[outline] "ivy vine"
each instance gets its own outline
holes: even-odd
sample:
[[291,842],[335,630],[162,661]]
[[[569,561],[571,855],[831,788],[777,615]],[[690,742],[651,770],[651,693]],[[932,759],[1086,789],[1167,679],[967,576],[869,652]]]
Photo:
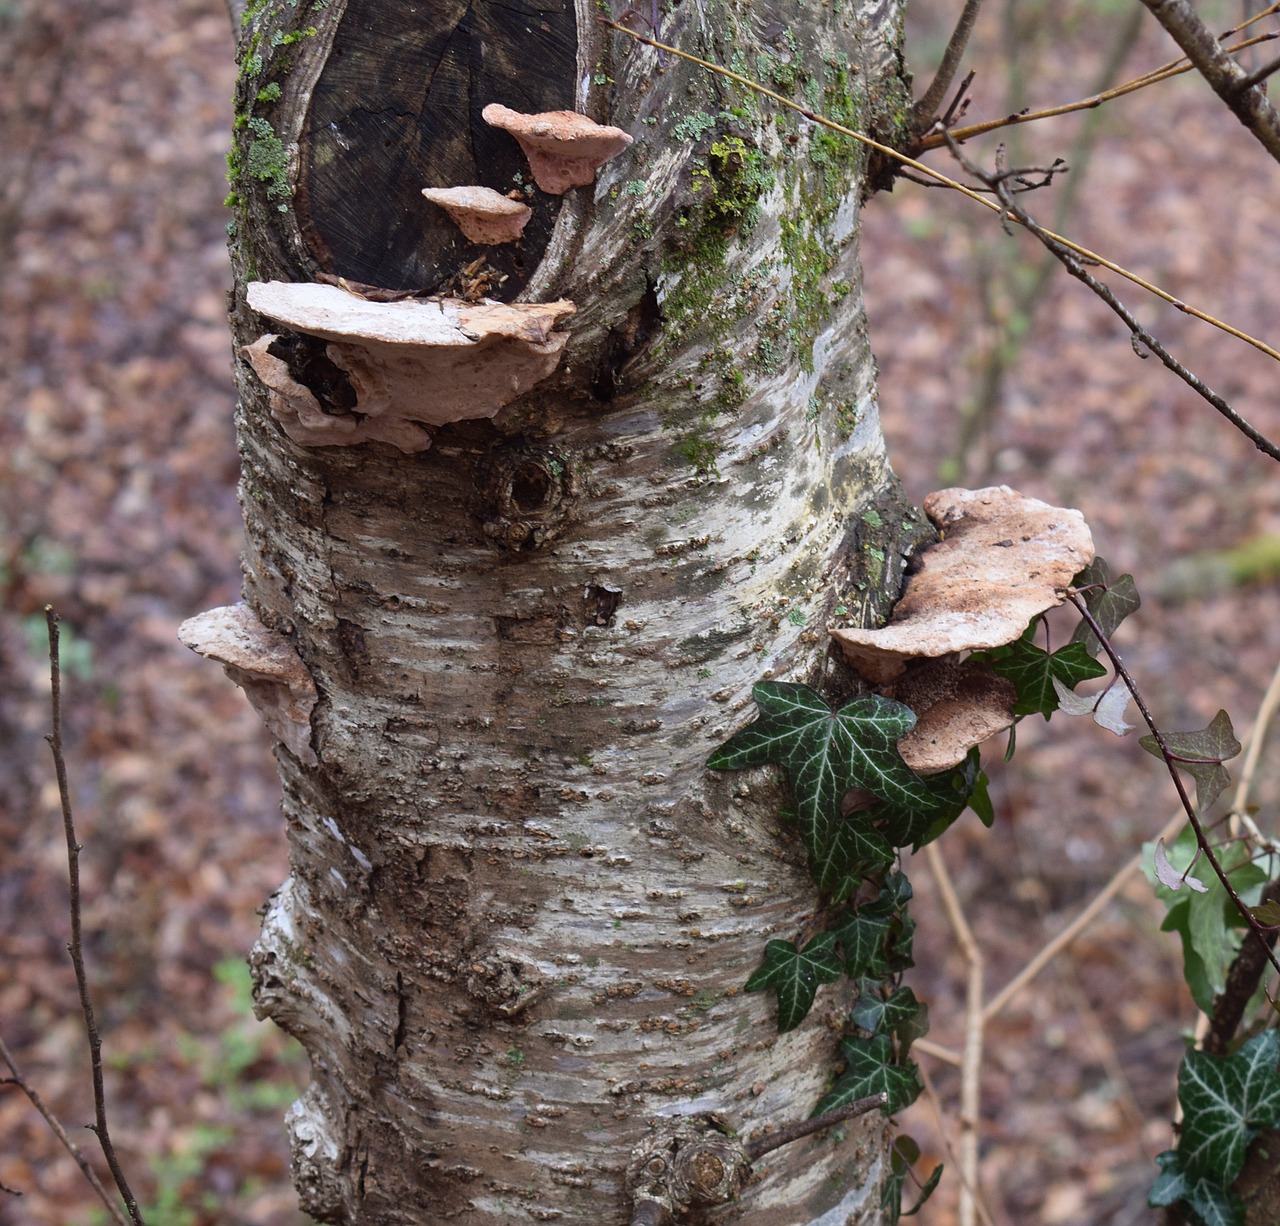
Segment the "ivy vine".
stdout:
[[[917,721],[911,708],[882,694],[863,694],[834,710],[817,691],[798,683],[762,681],[752,689],[759,717],[713,752],[706,765],[719,771],[778,765],[785,771],[793,800],[788,816],[806,847],[810,874],[819,892],[813,927],[793,940],[771,939],[744,989],[774,993],[780,1034],[800,1026],[823,986],[847,977],[857,990],[840,1045],[841,1069],[814,1110],[816,1116],[871,1095],[884,1094],[888,1116],[912,1104],[923,1088],[909,1048],[928,1028],[928,1009],[900,979],[912,964],[911,884],[897,863],[903,848],[918,849],[940,836],[968,808],[989,828],[995,818],[976,747],[955,769],[923,777],[907,766],[896,745]],[[1229,1187],[1239,1173],[1248,1144],[1260,1130],[1280,1127],[1280,1033],[1270,1028],[1250,1037],[1228,1056],[1189,1050],[1178,1076],[1183,1119],[1180,1146],[1161,1155],[1151,1206],[1175,1204],[1207,1226],[1242,1226],[1245,1209]],[[1008,753],[1012,754],[1017,721],[1031,715],[1086,714],[1119,736],[1131,729],[1123,717],[1132,693],[1150,724],[1150,715],[1110,644],[1110,636],[1141,603],[1131,575],[1114,578],[1100,558],[1074,579],[1071,597],[1083,616],[1070,641],[1055,651],[1036,645],[1045,619],[1037,615],[1017,642],[968,656],[1010,682],[1016,691]],[[1182,935],[1188,980],[1199,1007],[1211,1013],[1245,926],[1280,923],[1280,906],[1271,900],[1244,915],[1237,900],[1257,904],[1270,875],[1244,854],[1224,866],[1210,860],[1223,879],[1202,883],[1189,872],[1205,844],[1194,824],[1168,849],[1155,849],[1153,872],[1169,908],[1165,927]],[[1151,732],[1141,746],[1196,779],[1196,814],[1210,807],[1228,783],[1223,761],[1240,751],[1226,714],[1220,712],[1205,730],[1187,733]],[[902,1190],[920,1150],[909,1137],[898,1136],[892,1151],[883,1207],[888,1222],[916,1212],[938,1184],[941,1166],[922,1184],[914,1207],[902,1210]],[[1111,681],[1094,695],[1076,695],[1078,684],[1108,675],[1100,653],[1113,665]],[[849,809],[850,793],[871,798]]]

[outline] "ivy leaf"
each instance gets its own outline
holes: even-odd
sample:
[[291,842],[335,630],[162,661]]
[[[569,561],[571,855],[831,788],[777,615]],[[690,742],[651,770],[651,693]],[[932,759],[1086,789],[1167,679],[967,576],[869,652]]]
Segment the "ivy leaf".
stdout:
[[1023,639],[1017,642],[1006,656],[990,663],[994,672],[1012,682],[1017,690],[1017,701],[1013,711],[1015,715],[1041,714],[1047,719],[1058,709],[1059,701],[1053,682],[1056,678],[1070,691],[1080,682],[1105,675],[1106,668],[1090,656],[1083,643],[1074,642],[1051,654]]
[[915,1017],[923,1007],[910,988],[900,987],[886,1001],[878,993],[862,994],[854,1005],[849,1018],[855,1025],[874,1034],[882,1033],[893,1034],[902,1025]]
[[985,827],[989,829],[993,825],[995,816],[994,809],[988,791],[988,777],[984,771],[979,770],[969,799],[968,804]]
[[[829,879],[839,872],[825,862],[834,858],[843,797],[852,787],[861,787],[882,799],[901,806],[926,805],[929,797],[923,780],[903,762],[896,742],[915,725],[915,715],[904,705],[876,695],[858,697],[834,712],[818,692],[803,684],[765,681],[752,687],[760,717],[715,751],[706,763],[710,769],[737,769],[777,762],[787,769],[802,832],[809,850],[821,862],[816,868]],[[885,862],[891,855],[875,833],[866,831],[866,841],[874,846],[873,862]]]
[[904,1212],[901,1207],[902,1190],[910,1168],[920,1157],[920,1146],[909,1135],[900,1134],[894,1138],[890,1153],[890,1169],[882,1194],[881,1207],[887,1226],[894,1226],[901,1217],[914,1216],[936,1189],[944,1168],[939,1164],[922,1187],[913,1208]]
[[1170,1150],[1157,1155],[1155,1160],[1160,1170],[1148,1194],[1148,1206],[1162,1208],[1184,1200],[1207,1226],[1244,1226],[1245,1210],[1244,1204],[1213,1179],[1185,1171],[1180,1153]]
[[[1109,640],[1123,621],[1142,605],[1132,575],[1126,574],[1112,581],[1108,564],[1102,558],[1095,558],[1094,562],[1073,579],[1073,587],[1080,588],[1090,585],[1100,585],[1083,594],[1084,604]],[[1089,656],[1096,656],[1103,647],[1087,621],[1082,620],[1072,636],[1072,642],[1082,644]]]
[[[1178,760],[1176,764],[1196,779],[1197,813],[1203,813],[1209,808],[1229,783],[1229,775],[1222,763],[1240,754],[1241,746],[1235,737],[1229,716],[1221,709],[1206,728],[1198,731],[1162,734],[1167,746]],[[1163,760],[1160,748],[1154,736],[1141,737],[1139,744],[1148,752]]]
[[841,965],[833,949],[836,937],[831,933],[822,933],[810,940],[802,951],[789,941],[771,940],[767,943],[762,963],[746,982],[745,991],[756,991],[771,987],[776,992],[778,1000],[778,1027],[780,1034],[790,1031],[800,1024],[811,1008],[819,985],[836,981],[841,976]]
[[928,1179],[921,1187],[920,1192],[915,1203],[910,1210],[902,1212],[899,1216],[906,1217],[915,1216],[936,1190],[944,1170],[943,1164],[938,1164]]
[[806,831],[806,842],[811,860],[811,873],[819,888],[835,895],[838,900],[850,893],[866,872],[891,862],[893,854],[885,839],[867,824],[864,817],[855,815],[848,817],[838,816],[823,829],[821,838],[813,831]]
[[1127,687],[1117,679],[1101,693],[1082,696],[1076,694],[1055,677],[1052,684],[1059,701],[1059,709],[1069,715],[1091,714],[1095,723],[1118,736],[1123,736],[1134,727],[1123,719],[1131,697]]
[[1280,927],[1280,903],[1269,901],[1260,905],[1249,907],[1250,912],[1260,925],[1269,928]]
[[1153,856],[1154,872],[1161,884],[1176,892],[1184,884],[1196,893],[1207,893],[1208,887],[1198,878],[1191,875],[1188,871],[1180,872],[1170,864],[1163,838],[1156,840]]
[[923,1088],[914,1064],[900,1065],[894,1063],[891,1038],[886,1034],[880,1034],[871,1039],[845,1039],[840,1046],[846,1062],[846,1070],[815,1109],[814,1115],[822,1114],[862,1098],[884,1092],[889,1097],[883,1109],[888,1116],[903,1109],[916,1099]]
[[908,807],[887,803],[880,804],[868,813],[867,820],[881,830],[887,842],[894,847],[912,846],[915,850],[932,841],[947,829],[972,802],[980,782],[985,796],[985,778],[980,770],[978,750],[974,747],[959,767],[935,775],[924,777],[922,781],[929,799],[927,804]]
[[861,976],[880,977],[888,974],[889,968],[886,946],[889,938],[891,917],[887,914],[877,915],[861,911],[849,915],[831,934],[842,947],[846,974],[852,979]]
[[1185,1055],[1178,1073],[1178,1096],[1184,1115],[1178,1153],[1185,1172],[1211,1177],[1226,1187],[1233,1183],[1242,1168],[1248,1144],[1260,1130],[1280,1125],[1280,1031],[1266,1030],[1248,1040],[1230,1056],[1222,1057],[1194,1050]]

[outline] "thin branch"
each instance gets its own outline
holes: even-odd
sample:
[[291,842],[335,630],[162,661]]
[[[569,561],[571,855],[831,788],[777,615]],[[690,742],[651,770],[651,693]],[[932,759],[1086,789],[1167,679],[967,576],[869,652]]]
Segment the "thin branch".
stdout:
[[[1082,597],[1070,590],[1066,597],[1077,609],[1097,638],[1118,676],[1129,691],[1163,758],[1201,852],[1205,856],[1237,911],[1260,942],[1266,944],[1267,932],[1244,903],[1212,849],[1195,807],[1188,795],[1180,773],[1162,730],[1155,721],[1141,693],[1103,629],[1094,617]],[[1268,947],[1267,958],[1275,970],[1280,974],[1280,962]]]
[[111,1141],[107,1122],[100,1039],[90,998],[83,954],[79,857],[81,847],[76,838],[62,739],[60,640],[59,616],[51,605],[46,605],[45,610],[49,647],[51,689],[51,732],[46,738],[53,756],[67,847],[71,938],[68,949],[73,964],[90,1051],[96,1123],[90,1126],[97,1136],[113,1180],[123,1199],[134,1226],[145,1225]]
[[1280,70],[1280,57],[1277,57],[1246,76],[1241,83],[1241,88],[1250,88],[1260,84],[1266,80],[1278,70]]
[[[977,191],[962,184],[921,162],[856,130],[829,119],[769,89],[758,82],[676,48],[639,34],[615,22],[600,17],[601,24],[644,44],[669,53],[740,84],[819,125],[848,137],[939,183],[956,191],[993,212],[1004,215],[1006,211]],[[1104,267],[1182,311],[1248,344],[1280,362],[1280,351],[1258,339],[1190,305],[1118,264],[1051,231],[1044,233],[1088,262]]]
[[[991,1212],[986,1205],[979,1188],[967,1182],[964,1173],[961,1169],[942,1108],[939,1096],[927,1068],[919,1065],[919,1071],[925,1090],[925,1094],[934,1117],[934,1121],[948,1162],[958,1171],[962,1188],[966,1188],[972,1196],[983,1226],[995,1226]],[[918,1047],[921,1039],[913,1043],[913,1048]]]
[[[1192,71],[1194,66],[1183,58],[1169,63],[1122,84],[1103,90],[1071,103],[1033,111],[1028,109],[999,118],[963,127],[949,129],[953,139],[960,143],[991,131],[1090,109],[1094,109],[1111,100]],[[922,152],[943,146],[947,137],[939,130],[923,136],[913,147],[913,152]],[[1252,46],[1275,40],[1280,33],[1268,32],[1242,41],[1226,49],[1233,54]]]
[[983,0],[966,0],[960,17],[950,37],[941,62],[931,83],[923,96],[913,107],[913,125],[917,131],[923,131],[933,124],[937,113],[958,69],[981,6]]
[[[1228,970],[1223,991],[1214,998],[1209,1023],[1201,1049],[1213,1055],[1225,1055],[1266,968],[1267,956],[1274,949],[1280,931],[1272,927],[1262,939],[1254,933],[1245,934],[1240,947]],[[1265,888],[1260,899],[1260,904],[1280,902],[1280,881],[1272,880]]]
[[[1138,852],[1115,874],[1099,893],[1075,918],[1071,923],[1046,944],[1041,949],[985,1007],[984,1019],[989,1021],[1001,1012],[1018,992],[1029,983],[1060,953],[1076,940],[1093,922],[1108,903],[1141,868],[1143,861],[1143,852]],[[1158,834],[1157,838],[1171,838],[1184,825],[1185,815],[1179,811]]]
[[1271,104],[1264,90],[1249,82],[1249,74],[1233,61],[1187,0],[1141,0],[1144,5],[1160,23],[1226,105],[1276,160],[1280,162],[1280,115]]
[[18,1067],[11,1051],[0,1037],[0,1057],[10,1070],[11,1076],[4,1080],[23,1093],[43,1118],[64,1148],[73,1159],[117,1226],[129,1226],[114,1199],[105,1187],[79,1148],[70,1137],[61,1123]]
[[967,171],[996,191],[1006,216],[1016,221],[1041,241],[1073,277],[1085,284],[1125,322],[1134,341],[1135,353],[1139,342],[1157,356],[1164,366],[1180,378],[1270,458],[1280,461],[1280,446],[1270,440],[1235,411],[1228,402],[1174,358],[1162,344],[1138,322],[1135,316],[1120,302],[1111,289],[1087,271],[1076,254],[1050,232],[1039,226],[1015,201],[1004,176],[985,173],[968,161],[953,142],[952,153]]
[[927,863],[938,887],[944,909],[967,967],[964,1035],[961,1077],[959,1163],[962,1180],[959,1214],[959,1226],[975,1226],[975,1191],[978,1181],[978,1129],[981,1107],[981,1072],[984,1026],[983,999],[984,987],[981,949],[969,926],[943,859],[935,843],[929,843],[925,849]]
[[884,1106],[888,1100],[887,1093],[881,1093],[865,1097],[810,1119],[800,1120],[761,1137],[745,1145],[745,1152],[752,1162],[789,1143]]

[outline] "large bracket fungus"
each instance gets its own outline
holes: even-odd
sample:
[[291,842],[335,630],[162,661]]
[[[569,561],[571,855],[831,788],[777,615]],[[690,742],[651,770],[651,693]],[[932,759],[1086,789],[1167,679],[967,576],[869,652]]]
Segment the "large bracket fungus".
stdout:
[[221,663],[230,679],[239,686],[273,735],[303,763],[314,766],[318,762],[312,749],[310,716],[319,697],[312,677],[291,643],[283,635],[265,626],[246,603],[212,609],[183,621],[178,630],[179,640],[196,652]]
[[915,567],[887,625],[878,629],[833,629],[848,662],[869,680],[916,710],[919,723],[898,746],[907,762],[922,773],[939,771],[962,761],[968,749],[1013,723],[1013,688],[984,666],[958,663],[959,654],[1015,643],[1036,615],[1059,604],[1072,579],[1094,559],[1092,535],[1080,511],[1055,507],[1002,486],[976,490],[948,489],[929,494],[922,506],[942,538],[914,555]]
[[618,128],[599,124],[584,115],[571,111],[553,111],[530,115],[516,111],[494,102],[483,109],[482,117],[489,124],[507,131],[516,139],[527,157],[535,182],[542,191],[560,196],[572,187],[591,185],[599,166],[624,150],[632,143],[633,138]]
[[290,437],[303,446],[346,445],[373,440],[387,442],[410,454],[431,446],[430,427],[467,419],[488,418],[553,372],[559,361],[569,334],[554,329],[575,310],[572,302],[506,304],[442,299],[375,302],[321,283],[251,282],[246,291],[250,308],[298,333],[326,341],[327,359],[345,375],[355,399],[352,411],[329,411],[280,354],[276,334],[268,334],[243,349],[247,360],[270,391],[270,410]]

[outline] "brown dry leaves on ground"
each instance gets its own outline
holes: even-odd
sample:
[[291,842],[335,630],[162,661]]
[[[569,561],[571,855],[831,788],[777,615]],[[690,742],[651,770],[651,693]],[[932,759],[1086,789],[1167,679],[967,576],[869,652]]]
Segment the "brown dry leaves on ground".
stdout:
[[[224,293],[229,285],[220,202],[233,70],[227,14],[215,0],[0,0],[0,318],[0,841],[0,1024],[31,1078],[74,1130],[93,1113],[66,942],[65,861],[47,757],[42,605],[56,603],[68,632],[69,753],[84,859],[89,962],[106,1043],[113,1131],[145,1205],[163,1226],[297,1226],[280,1116],[306,1072],[280,1034],[250,1018],[241,959],[257,932],[256,910],[287,871],[274,774],[258,721],[220,672],[176,643],[179,620],[236,597],[239,524]],[[968,204],[904,183],[865,210],[863,241],[887,432],[895,464],[916,499],[942,484],[1006,482],[1037,498],[1084,509],[1103,555],[1135,574],[1149,604],[1120,637],[1127,660],[1170,727],[1201,726],[1222,705],[1245,724],[1280,653],[1273,570],[1236,587],[1210,559],[1256,538],[1280,537],[1280,481],[1254,450],[1153,362],[1139,362],[1107,310],[1055,273],[1030,317],[1012,296],[1040,255]],[[999,1224],[1149,1222],[1144,1193],[1168,1132],[1181,1032],[1193,1021],[1174,938],[1157,933],[1161,913],[1140,881],[990,1029],[982,1124],[985,1188]],[[1199,82],[1186,78],[1101,111],[1101,138],[1070,233],[1244,328],[1276,338],[1280,174]],[[967,817],[943,845],[998,988],[1168,816],[1174,799],[1156,764],[1133,745],[1058,718],[1049,730],[1023,725],[1013,766],[992,766],[998,822],[988,833]],[[991,0],[969,61],[980,69],[974,118],[1007,111],[1008,46],[1017,46],[1026,99],[1046,104],[1081,95],[1125,14],[1113,5]],[[0,1181],[25,1195],[0,1198],[0,1224],[77,1226],[98,1220],[88,1191],[23,1099],[0,1092]],[[1280,434],[1275,365],[1173,311],[1140,303],[1143,321],[1271,436]],[[913,985],[930,1002],[937,1041],[958,1046],[963,971],[920,864],[911,872],[923,902]],[[933,63],[952,3],[912,0],[911,57]],[[1056,121],[1012,141],[1014,158],[1044,163],[1069,150],[1079,121]],[[1149,28],[1127,58],[1129,72],[1171,58],[1164,36]],[[936,1158],[943,1145],[922,1102],[906,1122]],[[953,1222],[954,1178],[921,1216],[931,1226]],[[965,461],[954,462],[962,414],[979,409]],[[1259,793],[1264,826],[1277,803],[1274,771]],[[954,1101],[954,1074],[930,1064],[943,1097]],[[1054,194],[1024,198],[1049,221]]]

